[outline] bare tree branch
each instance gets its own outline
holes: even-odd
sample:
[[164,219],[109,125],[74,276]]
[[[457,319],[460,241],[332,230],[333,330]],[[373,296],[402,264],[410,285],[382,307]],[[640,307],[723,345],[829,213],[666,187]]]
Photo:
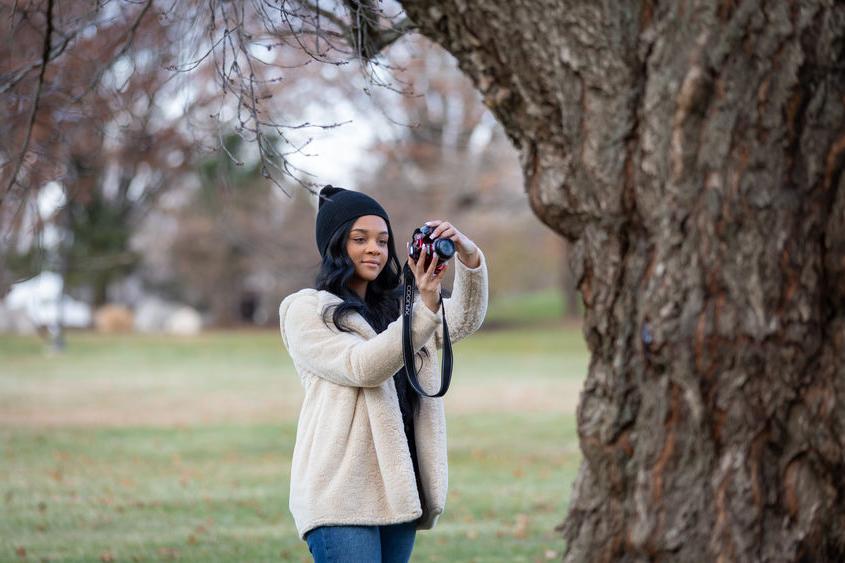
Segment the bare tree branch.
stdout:
[[[114,16],[95,21],[91,21],[99,12],[99,6],[92,11],[77,18],[78,25],[70,30],[62,30],[54,25],[54,35],[64,38],[61,42],[53,47],[48,62],[52,62],[63,54],[67,48],[78,36],[84,30],[92,25],[99,26],[119,22],[119,16]],[[7,92],[25,78],[34,70],[40,68],[44,57],[40,57],[36,61],[26,64],[16,70],[8,72],[6,76],[12,76],[6,82],[0,82],[0,94]],[[9,19],[10,28],[12,28],[14,20],[15,9]],[[11,33],[15,31],[10,29]]]
[[348,37],[360,57],[365,61],[372,61],[385,48],[407,33],[413,31],[414,25],[408,18],[404,18],[394,26],[382,28],[380,24],[381,9],[371,0],[343,0],[350,14],[352,22],[350,26],[345,26],[349,30]]
[[[22,80],[32,71],[44,66],[44,59],[42,58],[37,61],[31,63],[21,68],[6,82],[0,86],[0,94],[3,94],[18,84]],[[62,43],[54,48],[52,52],[46,60],[52,61],[59,57],[65,50],[68,45],[73,38],[73,35],[69,35]]]
[[72,99],[72,104],[79,101],[99,84],[106,69],[113,65],[116,61],[128,51],[132,44],[138,29],[144,17],[153,3],[153,0],[146,0],[143,7],[127,31],[127,36],[124,42],[118,51],[113,54],[105,64],[101,65],[88,87]]
[[24,157],[28,149],[37,113],[43,87],[46,70],[50,55],[51,47],[51,41],[53,30],[53,9],[54,5],[53,0],[48,0],[46,19],[46,28],[42,53],[41,68],[38,76],[34,98],[26,130],[24,141],[19,155],[16,160],[15,167],[8,184],[3,194],[0,194],[0,208],[7,196],[11,194],[14,186],[17,182],[17,178],[23,163]]

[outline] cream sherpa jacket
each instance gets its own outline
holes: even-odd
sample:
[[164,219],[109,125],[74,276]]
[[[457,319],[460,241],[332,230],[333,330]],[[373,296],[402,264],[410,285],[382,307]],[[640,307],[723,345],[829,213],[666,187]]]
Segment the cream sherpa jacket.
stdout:
[[[432,529],[445,506],[448,478],[445,411],[442,398],[421,398],[419,411],[414,420],[420,474],[427,513],[422,512],[392,376],[402,367],[402,318],[397,319],[378,335],[361,315],[355,312],[346,317],[351,333],[327,327],[320,318],[324,307],[341,300],[329,292],[305,288],[285,298],[279,308],[281,336],[305,389],[292,460],[289,507],[301,539],[312,529],[324,525],[384,525],[419,520],[417,529]],[[472,270],[455,258],[456,275],[451,297],[442,301],[452,343],[459,341],[479,329],[486,313],[488,292],[486,262],[479,249],[481,264]],[[414,304],[412,330],[415,349],[427,348],[429,355],[418,368],[419,380],[426,390],[437,390],[440,380],[440,365],[436,350],[442,349],[442,312],[432,313],[417,295]]]

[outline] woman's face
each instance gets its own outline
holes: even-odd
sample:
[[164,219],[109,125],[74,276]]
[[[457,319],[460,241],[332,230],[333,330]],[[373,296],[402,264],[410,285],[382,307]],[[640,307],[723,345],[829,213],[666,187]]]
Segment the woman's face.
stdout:
[[346,246],[347,253],[354,264],[356,277],[367,282],[374,281],[387,264],[388,256],[388,242],[389,238],[387,224],[383,218],[375,215],[366,215],[358,218],[351,227]]

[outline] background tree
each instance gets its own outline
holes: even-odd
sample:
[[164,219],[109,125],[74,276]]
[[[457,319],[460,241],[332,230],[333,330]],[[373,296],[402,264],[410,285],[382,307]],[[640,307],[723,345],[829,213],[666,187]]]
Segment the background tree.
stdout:
[[[3,160],[0,176],[0,292],[4,294],[13,282],[36,274],[46,268],[62,275],[61,291],[85,295],[95,307],[106,303],[110,286],[132,273],[140,258],[130,247],[130,235],[163,190],[178,175],[185,160],[183,150],[188,141],[175,116],[167,116],[159,100],[170,93],[157,48],[166,30],[146,18],[150,5],[124,11],[119,4],[89,6],[39,2],[0,4],[0,11],[12,32],[0,42],[3,64],[0,90],[3,94],[0,151]],[[45,189],[61,190],[62,198],[52,209],[40,210],[38,201]],[[49,332],[52,349],[64,347],[61,315]]]
[[845,408],[845,221],[844,159],[845,124],[845,4],[825,2],[560,3],[487,1],[472,4],[446,1],[402,3],[420,30],[454,54],[519,149],[527,193],[540,220],[575,243],[574,261],[586,310],[584,332],[593,356],[577,414],[584,459],[563,532],[568,542],[567,560],[839,561],[845,558],[845,491],[842,485]]
[[[190,192],[183,204],[167,212],[173,220],[172,234],[164,241],[159,238],[158,243],[166,248],[168,276],[150,285],[163,287],[165,282],[178,288],[171,296],[210,314],[209,322],[219,326],[230,326],[242,323],[277,323],[268,309],[276,310],[282,295],[313,280],[307,260],[315,251],[310,237],[306,236],[313,227],[313,209],[308,204],[303,209],[301,196],[295,202],[276,195],[275,188],[263,179],[260,173],[261,161],[239,135],[231,134],[223,138],[224,148],[198,164],[198,186]],[[304,242],[308,249],[292,249],[290,245]],[[291,215],[292,209],[306,224]],[[279,265],[284,265],[285,271],[280,271]]]
[[[92,286],[96,306],[105,302],[108,283],[129,271],[136,260],[127,246],[133,226],[155,202],[162,189],[175,179],[186,160],[184,150],[191,141],[171,108],[163,108],[162,100],[171,94],[156,46],[163,38],[163,29],[147,23],[148,5],[136,11],[121,12],[119,4],[89,6],[34,2],[0,6],[0,13],[13,31],[0,42],[4,65],[0,90],[4,98],[0,154],[3,158],[0,198],[0,253],[19,266],[16,272],[0,272],[0,294],[5,293],[10,282],[39,272],[45,248],[40,245],[45,223],[51,223],[62,239],[54,268],[67,272],[69,286]],[[32,212],[44,185],[55,182],[64,193],[63,203],[44,218]],[[28,260],[14,259],[23,248]]]

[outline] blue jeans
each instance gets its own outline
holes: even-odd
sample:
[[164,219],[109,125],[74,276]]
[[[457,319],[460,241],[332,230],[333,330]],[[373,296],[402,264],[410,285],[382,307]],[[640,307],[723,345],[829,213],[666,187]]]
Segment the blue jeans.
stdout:
[[308,532],[305,538],[315,563],[408,563],[414,545],[416,529],[416,521],[398,524],[381,526],[321,526]]

